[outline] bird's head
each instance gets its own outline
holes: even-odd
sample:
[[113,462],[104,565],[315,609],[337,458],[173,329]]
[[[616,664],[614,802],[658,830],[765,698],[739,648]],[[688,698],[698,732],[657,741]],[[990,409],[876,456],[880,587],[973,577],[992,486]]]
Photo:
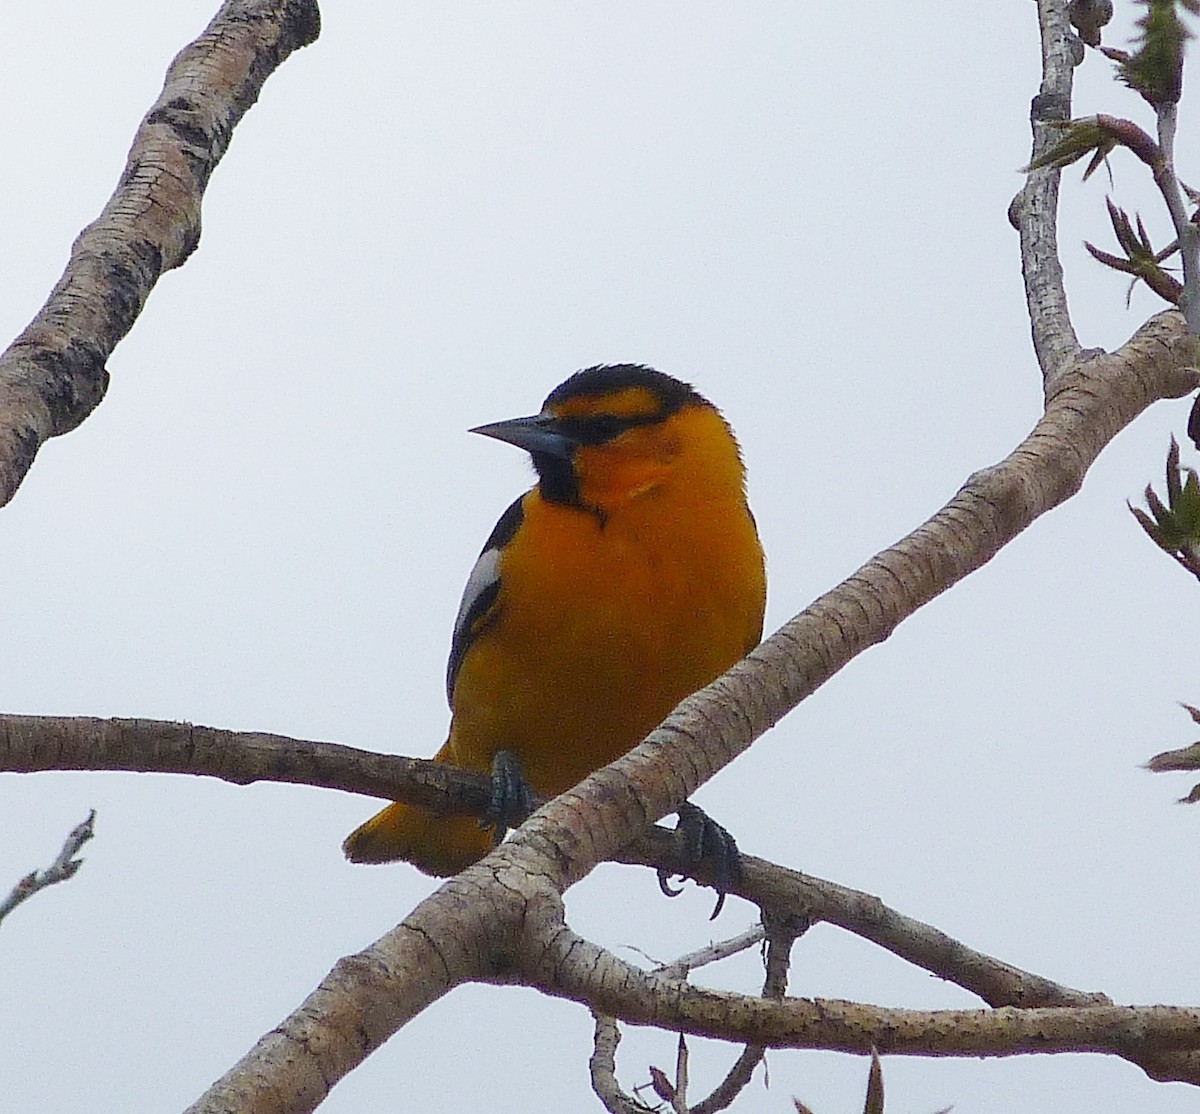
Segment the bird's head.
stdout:
[[541,497],[554,503],[581,507],[603,515],[668,483],[684,485],[700,500],[730,485],[740,493],[745,479],[736,440],[715,407],[688,384],[642,364],[599,365],[577,372],[549,394],[540,413],[478,427],[472,431],[502,440],[529,451],[538,474]]

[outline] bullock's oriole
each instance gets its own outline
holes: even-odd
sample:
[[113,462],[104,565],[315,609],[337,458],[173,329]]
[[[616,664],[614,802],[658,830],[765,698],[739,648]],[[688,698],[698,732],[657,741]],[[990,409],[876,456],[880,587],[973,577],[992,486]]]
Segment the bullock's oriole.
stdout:
[[[529,451],[539,482],[503,513],[469,576],[454,627],[447,677],[452,716],[448,739],[433,760],[472,770],[496,773],[497,760],[514,758],[529,788],[547,797],[560,793],[636,745],[687,695],[708,683],[756,645],[761,637],[765,595],[764,559],[753,518],[746,503],[743,465],[735,438],[716,408],[686,383],[641,365],[603,365],[579,371],[550,393],[540,413],[474,429]],[[454,874],[487,853],[493,839],[472,816],[438,816],[395,802],[354,831],[343,844],[352,862],[407,860],[431,875]]]

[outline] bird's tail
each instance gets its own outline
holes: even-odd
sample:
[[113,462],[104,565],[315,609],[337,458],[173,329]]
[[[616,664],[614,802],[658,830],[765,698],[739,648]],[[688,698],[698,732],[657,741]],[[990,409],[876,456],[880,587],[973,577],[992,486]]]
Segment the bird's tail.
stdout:
[[[343,852],[352,863],[377,863],[406,860],[428,875],[445,876],[456,874],[485,855],[492,847],[491,833],[480,828],[477,818],[469,815],[437,816],[418,808],[397,802],[389,805],[352,832],[343,843]],[[445,745],[434,757],[434,761],[446,761],[448,757]]]

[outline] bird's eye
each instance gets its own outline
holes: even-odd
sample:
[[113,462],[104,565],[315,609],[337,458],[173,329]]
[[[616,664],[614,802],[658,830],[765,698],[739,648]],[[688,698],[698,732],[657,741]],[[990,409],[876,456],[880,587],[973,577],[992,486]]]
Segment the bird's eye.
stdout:
[[625,420],[614,415],[601,414],[588,418],[583,424],[584,440],[592,444],[601,444],[613,439],[628,428],[629,423]]

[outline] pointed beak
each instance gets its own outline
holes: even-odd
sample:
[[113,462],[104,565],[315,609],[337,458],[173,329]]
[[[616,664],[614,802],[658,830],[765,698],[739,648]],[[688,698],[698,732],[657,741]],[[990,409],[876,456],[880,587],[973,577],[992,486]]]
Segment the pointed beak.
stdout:
[[470,432],[484,435],[512,444],[533,454],[542,454],[569,460],[576,445],[575,441],[563,432],[557,420],[551,414],[542,414],[506,420],[473,428]]

